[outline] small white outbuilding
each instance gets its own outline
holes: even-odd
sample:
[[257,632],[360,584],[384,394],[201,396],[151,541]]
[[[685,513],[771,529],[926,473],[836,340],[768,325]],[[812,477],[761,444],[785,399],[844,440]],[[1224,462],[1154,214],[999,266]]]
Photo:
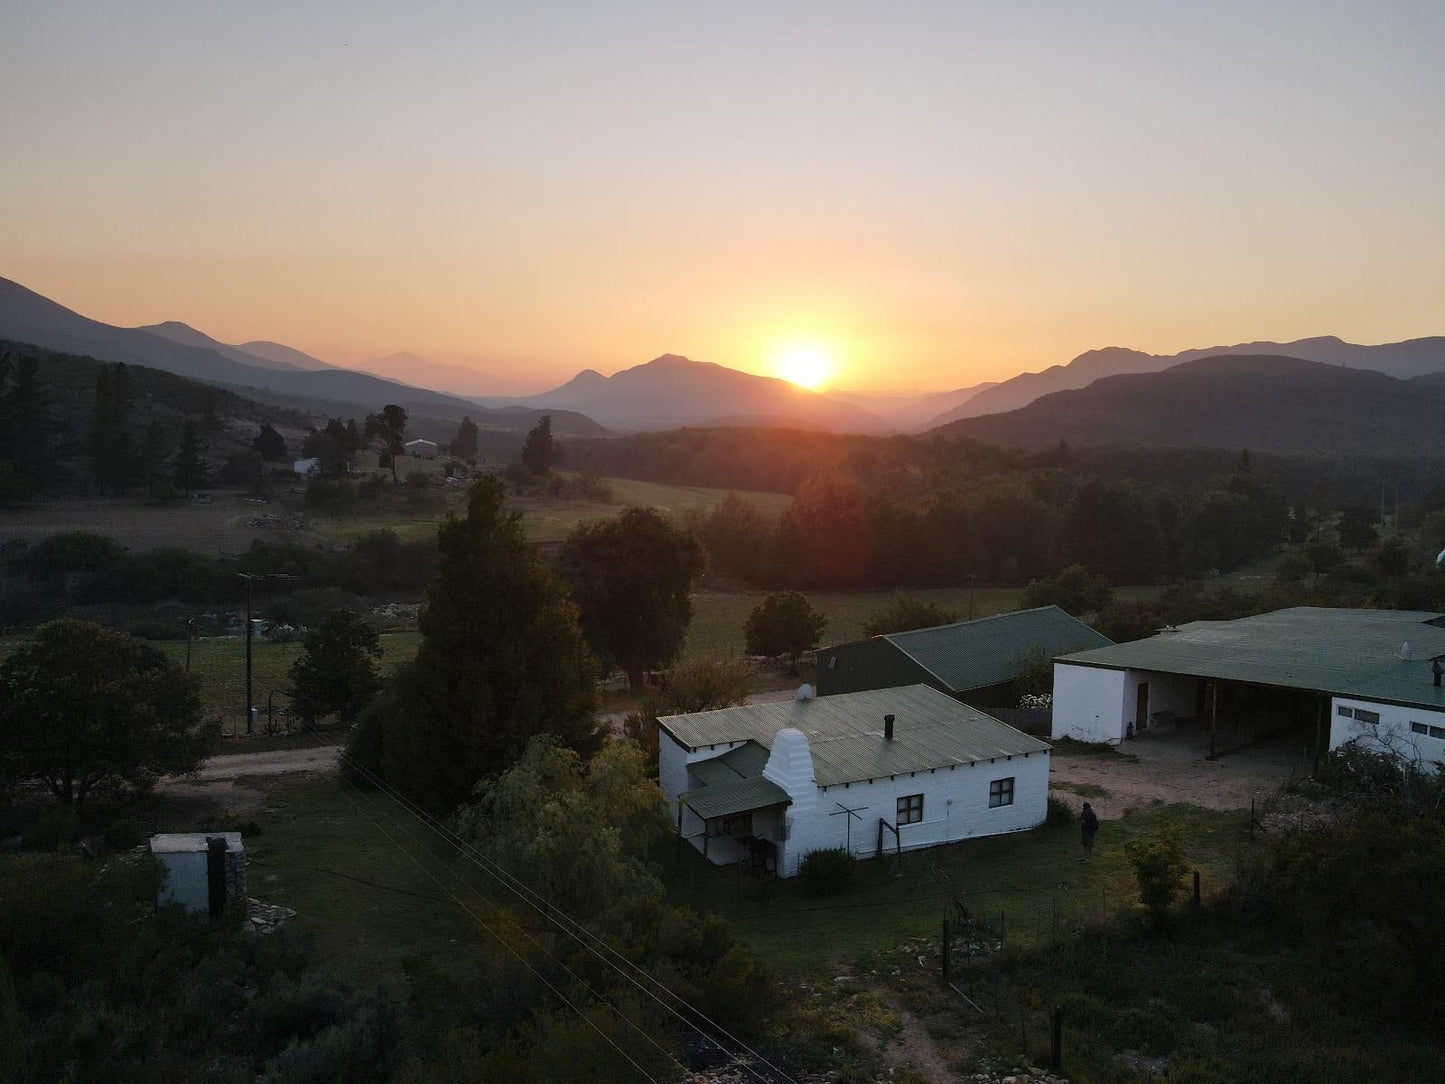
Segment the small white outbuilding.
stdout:
[[1032,828],[1045,821],[1051,747],[929,686],[917,685],[817,697],[804,694],[793,700],[666,717],[659,720],[659,777],[680,833],[714,863],[752,862],[761,870],[792,877],[807,852],[843,846],[859,858]]
[[435,459],[438,453],[438,443],[427,439],[420,438],[406,442],[404,446],[406,454],[414,457],[426,459]]
[[158,834],[149,838],[150,850],[165,868],[165,878],[158,892],[157,901],[159,906],[178,904],[193,912],[221,915],[230,906],[246,907],[245,852],[241,834],[236,832]]

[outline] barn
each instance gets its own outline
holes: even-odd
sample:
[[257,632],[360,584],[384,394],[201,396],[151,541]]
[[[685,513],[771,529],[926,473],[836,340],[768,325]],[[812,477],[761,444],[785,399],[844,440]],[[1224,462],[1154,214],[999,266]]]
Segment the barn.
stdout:
[[983,707],[1012,707],[1017,700],[1009,687],[1035,656],[1047,660],[1059,655],[1112,644],[1110,640],[1056,606],[1051,605],[973,620],[885,635],[819,650],[818,654],[817,683],[820,696],[921,683],[929,685],[973,705]]
[[814,697],[806,685],[795,699],[659,718],[659,777],[680,834],[717,865],[737,862],[786,877],[795,874],[804,855],[816,849],[843,847],[859,858],[1033,828],[1046,818],[1050,747],[927,685]]
[[1054,660],[1053,737],[1112,744],[1147,732],[1183,727],[1207,733],[1210,756],[1217,756],[1282,731],[1294,731],[1318,753],[1353,740],[1431,763],[1445,756],[1445,701],[1436,682],[1438,661],[1445,657],[1445,616],[1434,612],[1296,607],[1236,620],[1192,622],[1142,640],[1065,655]]
[[406,442],[404,446],[405,453],[410,456],[426,459],[435,459],[438,453],[438,444],[434,441],[420,438]]

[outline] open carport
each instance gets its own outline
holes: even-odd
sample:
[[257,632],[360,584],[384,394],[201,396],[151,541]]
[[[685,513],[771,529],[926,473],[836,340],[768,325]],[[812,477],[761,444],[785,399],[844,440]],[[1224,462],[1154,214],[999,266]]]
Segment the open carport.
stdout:
[[1330,746],[1330,698],[1353,683],[1398,666],[1401,658],[1432,659],[1445,654],[1445,616],[1429,612],[1334,609],[1299,607],[1232,621],[1198,621],[1140,640],[1055,658],[1052,735],[1083,741],[1117,743],[1136,736],[1178,733],[1206,740],[1211,759],[1278,735],[1299,736],[1316,756]]

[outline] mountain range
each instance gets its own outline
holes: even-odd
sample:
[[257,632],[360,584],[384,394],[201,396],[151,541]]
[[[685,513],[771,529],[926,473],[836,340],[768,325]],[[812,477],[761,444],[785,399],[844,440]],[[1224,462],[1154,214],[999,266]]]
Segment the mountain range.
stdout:
[[1045,446],[1061,440],[1080,445],[1247,448],[1255,451],[1438,455],[1445,446],[1445,390],[1432,375],[1406,381],[1382,373],[1290,357],[1263,355],[1223,355],[1185,362],[1159,372],[1106,376],[1083,388],[1049,393],[1016,410],[954,421],[930,431],[938,435],[963,436],[992,445],[1027,448]]
[[961,404],[933,418],[926,428],[934,428],[962,418],[1013,411],[1053,392],[1086,387],[1101,378],[1123,374],[1158,372],[1186,362],[1225,355],[1293,357],[1328,364],[1376,371],[1404,379],[1445,370],[1445,336],[1426,337],[1379,345],[1352,344],[1330,335],[1282,343],[1260,342],[1188,350],[1172,355],[1156,355],[1117,346],[1084,352],[1067,364],[1054,366],[1040,372],[1024,373],[979,392]]

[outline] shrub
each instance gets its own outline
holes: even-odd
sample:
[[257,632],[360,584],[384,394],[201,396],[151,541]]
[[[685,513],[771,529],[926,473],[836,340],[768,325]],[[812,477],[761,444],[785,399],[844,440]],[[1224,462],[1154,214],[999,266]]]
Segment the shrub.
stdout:
[[1047,814],[1046,823],[1052,825],[1071,824],[1076,821],[1077,816],[1071,806],[1063,799],[1050,795],[1047,800]]
[[135,818],[123,817],[110,822],[104,829],[103,836],[107,848],[111,850],[127,850],[140,845],[145,840],[145,834],[142,826]]
[[75,809],[67,804],[47,807],[23,833],[23,842],[26,847],[37,850],[55,851],[75,841],[79,833],[79,820]]
[[798,873],[800,887],[806,894],[818,896],[838,894],[847,890],[852,886],[855,870],[855,861],[845,848],[837,847],[811,851],[803,856]]
[[1162,925],[1170,907],[1182,888],[1182,879],[1187,868],[1178,826],[1170,825],[1161,829],[1153,839],[1138,839],[1129,841],[1125,846],[1125,853],[1134,869],[1141,903],[1155,926]]

